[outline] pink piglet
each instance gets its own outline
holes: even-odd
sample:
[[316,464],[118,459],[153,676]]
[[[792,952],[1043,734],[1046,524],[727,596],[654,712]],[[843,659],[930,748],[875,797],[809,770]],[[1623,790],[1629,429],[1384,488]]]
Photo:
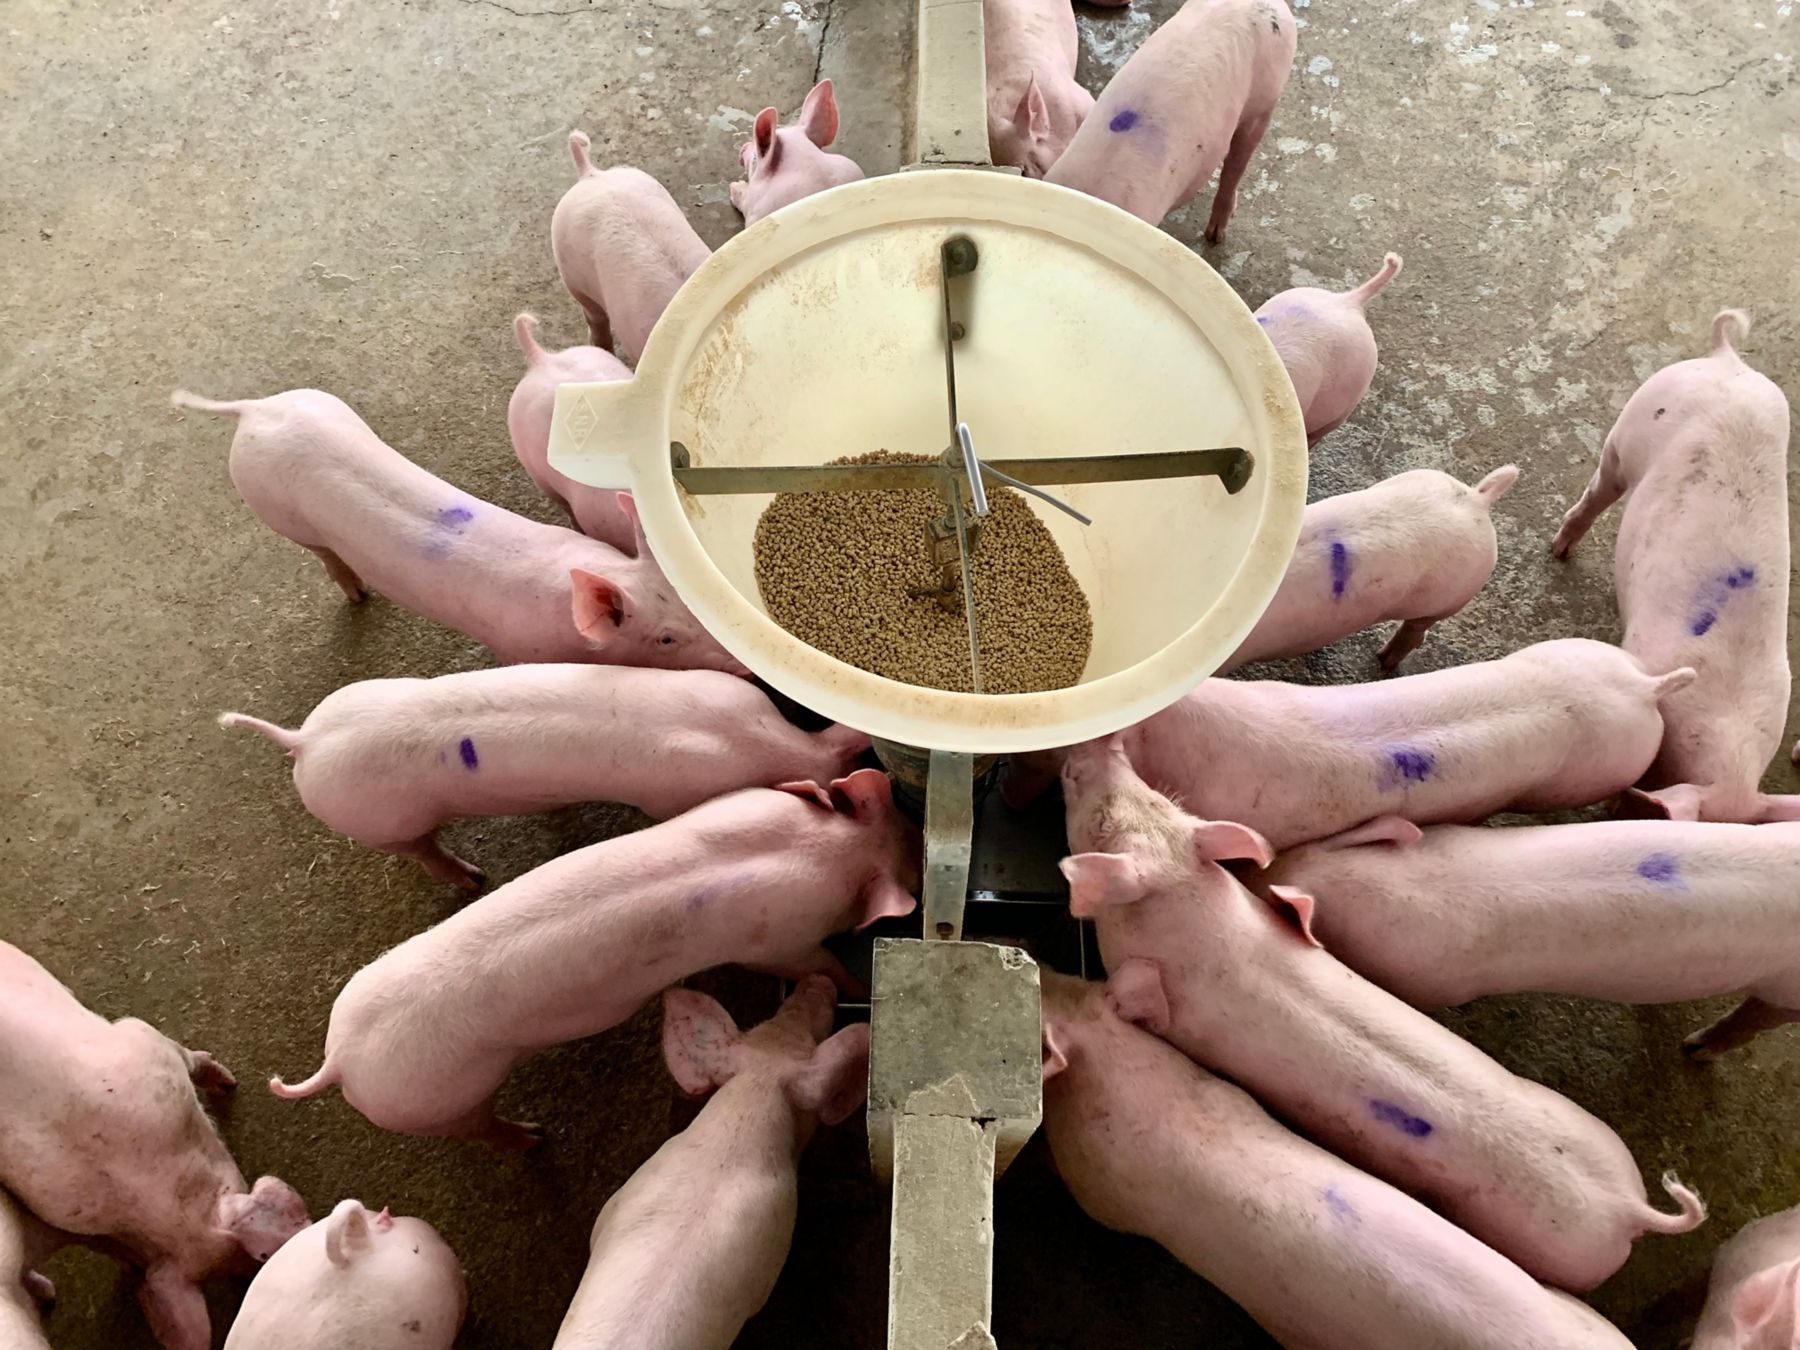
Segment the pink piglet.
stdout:
[[1311,287],[1294,288],[1271,296],[1256,312],[1256,321],[1262,325],[1285,365],[1300,404],[1310,445],[1342,425],[1367,391],[1377,368],[1378,348],[1366,317],[1366,306],[1402,269],[1401,255],[1389,252],[1381,269],[1361,285],[1342,293]]

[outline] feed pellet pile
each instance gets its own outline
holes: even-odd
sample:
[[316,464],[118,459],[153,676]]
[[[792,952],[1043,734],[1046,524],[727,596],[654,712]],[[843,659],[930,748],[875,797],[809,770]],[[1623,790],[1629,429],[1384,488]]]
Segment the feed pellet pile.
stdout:
[[[928,593],[942,583],[927,546],[927,526],[945,510],[938,493],[929,490],[778,494],[760,519],[754,541],[756,581],[770,617],[800,640],[863,670],[915,685],[955,691],[971,690],[967,627],[962,605],[944,606]],[[1090,607],[1053,537],[1017,491],[989,489],[991,514],[983,521],[971,565],[985,693],[1016,693],[1064,688],[1080,680],[1093,641]],[[833,461],[842,464],[930,462],[930,456],[880,451]]]

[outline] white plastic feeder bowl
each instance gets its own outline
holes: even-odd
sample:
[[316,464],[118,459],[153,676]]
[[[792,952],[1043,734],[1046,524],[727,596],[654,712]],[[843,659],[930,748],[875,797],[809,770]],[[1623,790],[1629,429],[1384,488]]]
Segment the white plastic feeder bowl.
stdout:
[[[1060,746],[1107,734],[1164,708],[1218,667],[1251,629],[1279,587],[1298,535],[1307,482],[1307,450],[1300,413],[1280,359],[1244,304],[1203,260],[1171,237],[1103,201],[1045,183],[978,171],[939,170],[868,179],[805,199],[764,219],[724,246],[688,280],[661,317],[631,380],[559,388],[549,461],[583,483],[633,490],[651,548],[683,601],[730,652],[776,688],[813,710],[873,735],[922,747],[982,754]],[[682,441],[696,466],[812,464],[879,449],[937,455],[950,441],[945,387],[938,249],[958,232],[977,243],[980,267],[967,281],[968,335],[955,345],[959,411],[983,460],[1244,447],[1255,459],[1250,483],[1233,497],[1212,477],[1052,487],[1094,521],[1087,527],[1032,499],[1092,605],[1093,647],[1081,683],[1065,689],[1025,694],[968,694],[917,687],[859,670],[798,641],[767,617],[755,580],[751,538],[770,495],[690,495],[673,480],[669,442]]]

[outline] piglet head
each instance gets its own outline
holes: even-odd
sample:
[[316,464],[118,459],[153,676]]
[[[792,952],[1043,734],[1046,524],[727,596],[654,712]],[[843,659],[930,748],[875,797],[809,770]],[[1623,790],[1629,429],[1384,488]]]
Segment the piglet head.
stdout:
[[751,138],[741,149],[740,157],[747,179],[730,185],[731,203],[744,215],[746,225],[815,192],[864,178],[861,168],[846,156],[825,152],[837,135],[839,117],[831,80],[821,80],[807,96],[796,124],[780,128],[776,108],[766,108],[756,117]]
[[304,1201],[290,1186],[275,1177],[265,1176],[257,1180],[250,1192],[227,1194],[220,1198],[217,1213],[218,1226],[230,1235],[251,1259],[264,1262],[289,1239],[309,1225],[310,1221]]
[[595,660],[608,664],[677,669],[711,669],[749,678],[752,673],[709,634],[683,603],[650,552],[633,499],[629,493],[619,493],[619,505],[633,524],[637,556],[631,559],[594,540],[595,568],[574,568],[570,573],[573,626],[596,648]]
[[1067,141],[1054,138],[1047,105],[1034,71],[1017,105],[1003,123],[990,123],[994,143],[991,148],[995,163],[1019,166],[1027,177],[1042,179],[1067,147]]
[[869,1027],[859,1023],[829,1035],[837,994],[829,978],[819,975],[805,976],[774,1016],[745,1034],[718,1002],[694,990],[675,988],[664,993],[663,1047],[668,1067],[683,1091],[701,1096],[740,1076],[781,1092],[802,1119],[835,1124],[851,1115],[866,1097]]
[[1059,864],[1071,887],[1071,912],[1084,918],[1110,906],[1132,903],[1164,891],[1192,889],[1211,865],[1227,859],[1249,858],[1266,867],[1273,857],[1269,844],[1256,832],[1236,823],[1196,820],[1146,784],[1133,767],[1120,736],[1080,745],[1069,752],[1062,769],[1069,842],[1079,851]]
[[922,877],[922,838],[919,830],[893,805],[891,780],[881,770],[865,767],[831,783],[830,796],[836,810],[853,818],[864,830],[876,862],[876,874],[863,891],[856,925],[859,930],[884,917],[900,917],[912,912]]

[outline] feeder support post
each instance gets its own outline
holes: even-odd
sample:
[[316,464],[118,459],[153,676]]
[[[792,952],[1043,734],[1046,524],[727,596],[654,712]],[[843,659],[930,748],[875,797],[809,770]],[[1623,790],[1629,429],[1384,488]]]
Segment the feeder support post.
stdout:
[[975,1350],[992,1345],[993,1182],[1034,1132],[1041,1118],[1041,1036],[1038,967],[1020,950],[985,943],[883,939],[875,943],[868,1123],[873,1170],[893,1186],[889,1283],[888,1350]]
[[982,0],[918,0],[914,116],[908,161],[918,165],[989,166],[993,163],[987,137],[985,51]]

